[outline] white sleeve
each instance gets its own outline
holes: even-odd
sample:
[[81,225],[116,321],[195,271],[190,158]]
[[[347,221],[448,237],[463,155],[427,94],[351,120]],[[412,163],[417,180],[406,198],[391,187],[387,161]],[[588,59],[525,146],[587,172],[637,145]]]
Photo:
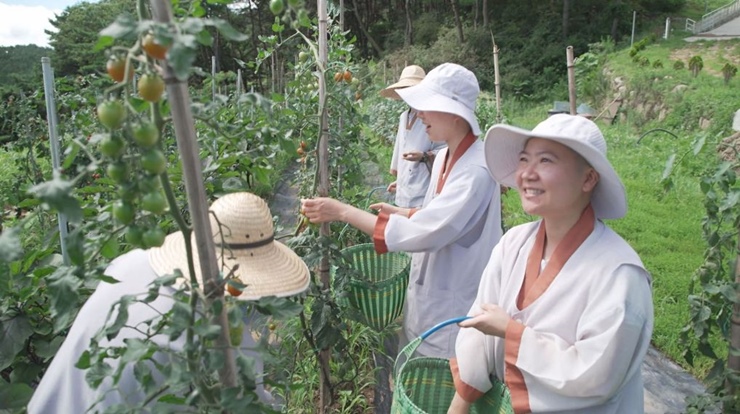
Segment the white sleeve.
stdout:
[[396,138],[394,142],[394,148],[390,166],[390,169],[394,170],[398,170],[398,165],[402,155],[402,142],[403,134],[405,134],[405,122],[408,112],[409,111],[404,111],[399,118],[399,124],[397,128]]
[[569,343],[553,333],[538,332],[528,326],[522,334],[516,366],[524,377],[530,397],[531,410],[536,411],[546,406],[548,411],[574,410],[601,404],[617,393],[627,378],[640,369],[641,355],[649,343],[649,333],[652,329],[652,299],[650,285],[644,269],[631,265],[622,265],[610,276],[615,283],[605,284],[601,291],[594,291],[582,314],[575,343]]
[[456,177],[447,181],[441,193],[409,218],[396,214],[391,214],[385,230],[385,242],[389,251],[424,252],[436,251],[455,242],[474,226],[485,213],[493,197],[494,182],[486,169],[476,165],[466,165],[458,171],[453,171]]
[[[495,373],[496,367],[496,360],[494,352],[494,337],[485,334],[474,328],[461,328],[456,339],[455,354],[459,377],[455,380],[457,392],[465,399],[471,402],[476,400],[475,391],[484,395],[492,386],[490,379],[491,374]],[[498,303],[497,297],[500,291],[501,266],[504,238],[494,248],[489,261],[482,275],[477,296],[467,315],[472,316],[481,313],[481,303]]]

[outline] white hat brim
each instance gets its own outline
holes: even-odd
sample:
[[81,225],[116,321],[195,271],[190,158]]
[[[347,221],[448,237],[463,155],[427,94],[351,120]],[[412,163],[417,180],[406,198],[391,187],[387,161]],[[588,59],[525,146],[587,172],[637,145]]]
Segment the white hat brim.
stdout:
[[[217,259],[221,272],[226,276],[238,263],[238,268],[234,273],[246,286],[238,300],[255,300],[269,296],[286,297],[300,294],[308,289],[310,281],[309,269],[300,257],[282,243],[274,241],[266,245],[251,249],[231,250],[217,249]],[[173,274],[179,268],[184,276],[176,281],[176,286],[181,287],[189,282],[188,270],[184,239],[180,231],[167,236],[163,245],[149,250],[149,263],[159,276]],[[202,286],[202,278],[195,243],[192,243],[196,278]]]
[[485,139],[485,154],[488,167],[496,181],[508,187],[517,188],[515,174],[518,166],[519,156],[529,138],[542,138],[557,142],[570,148],[582,156],[599,174],[599,182],[591,195],[591,201],[596,217],[602,219],[614,219],[623,217],[627,210],[626,192],[623,184],[608,160],[600,151],[593,147],[571,137],[533,133],[532,131],[503,124],[498,124],[493,126],[487,131]]
[[473,109],[458,101],[442,94],[422,83],[418,85],[396,90],[396,92],[408,105],[418,111],[432,111],[455,114],[466,120],[470,126],[473,134],[476,136],[481,136],[481,131]]

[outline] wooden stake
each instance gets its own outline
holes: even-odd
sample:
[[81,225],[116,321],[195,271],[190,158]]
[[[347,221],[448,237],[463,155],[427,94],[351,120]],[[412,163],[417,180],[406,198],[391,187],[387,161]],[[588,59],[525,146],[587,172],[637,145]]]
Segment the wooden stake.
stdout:
[[576,87],[575,83],[574,62],[574,54],[572,46],[568,46],[566,50],[567,58],[568,85],[569,92],[570,114],[575,115],[577,114],[576,103]]

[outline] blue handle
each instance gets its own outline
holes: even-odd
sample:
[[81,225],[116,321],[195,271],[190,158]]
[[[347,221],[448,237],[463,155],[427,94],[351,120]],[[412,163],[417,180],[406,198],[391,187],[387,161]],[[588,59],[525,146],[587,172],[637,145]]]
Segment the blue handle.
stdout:
[[470,318],[470,316],[461,316],[463,317],[458,317],[447,320],[439,323],[423,333],[420,336],[422,340],[426,338],[433,333],[442,328],[446,326],[454,323],[458,323],[462,321]]

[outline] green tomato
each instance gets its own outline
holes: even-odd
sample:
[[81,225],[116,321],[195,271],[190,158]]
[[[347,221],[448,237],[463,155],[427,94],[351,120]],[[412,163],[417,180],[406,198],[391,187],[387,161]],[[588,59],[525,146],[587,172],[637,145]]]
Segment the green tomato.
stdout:
[[161,151],[154,149],[150,149],[142,155],[140,160],[142,168],[149,173],[154,175],[158,175],[163,173],[166,169],[167,165],[167,161],[165,156]]
[[300,62],[304,62],[307,61],[310,55],[309,52],[305,51],[301,51],[299,54],[299,60]]
[[161,189],[161,184],[159,176],[146,176],[141,178],[138,182],[138,188],[141,193],[147,193],[155,191]]
[[110,164],[107,167],[107,176],[115,182],[121,184],[127,182],[128,178],[128,164],[122,161],[118,161]]
[[113,203],[112,210],[113,217],[120,223],[124,225],[127,225],[131,223],[135,217],[135,210],[132,204],[125,202],[121,200],[118,200]]
[[155,214],[160,214],[164,212],[167,208],[167,201],[164,195],[159,191],[155,191],[145,194],[142,198],[142,208],[145,210]]
[[120,198],[124,201],[131,203],[131,202],[135,201],[138,196],[138,191],[136,183],[133,183],[124,185],[118,188],[118,194]]
[[144,247],[149,248],[156,247],[160,247],[164,242],[166,236],[163,230],[157,227],[148,229],[144,232],[142,236],[142,240]]
[[117,136],[111,134],[107,134],[99,141],[99,149],[102,154],[107,157],[112,158],[116,158],[120,157],[124,153],[126,146],[125,141],[121,138]]
[[120,128],[126,118],[126,111],[123,105],[120,101],[105,101],[97,106],[97,114],[100,121],[104,126],[111,130],[114,130]]
[[142,228],[134,225],[128,227],[125,236],[126,241],[133,246],[138,247],[144,247],[143,240],[143,234],[144,232]]
[[269,4],[270,9],[273,14],[277,16],[283,13],[285,6],[283,0],[271,0]]
[[158,142],[159,138],[159,132],[155,125],[149,122],[145,122],[135,126],[133,132],[134,141],[140,146],[144,148],[148,148],[154,146]]

